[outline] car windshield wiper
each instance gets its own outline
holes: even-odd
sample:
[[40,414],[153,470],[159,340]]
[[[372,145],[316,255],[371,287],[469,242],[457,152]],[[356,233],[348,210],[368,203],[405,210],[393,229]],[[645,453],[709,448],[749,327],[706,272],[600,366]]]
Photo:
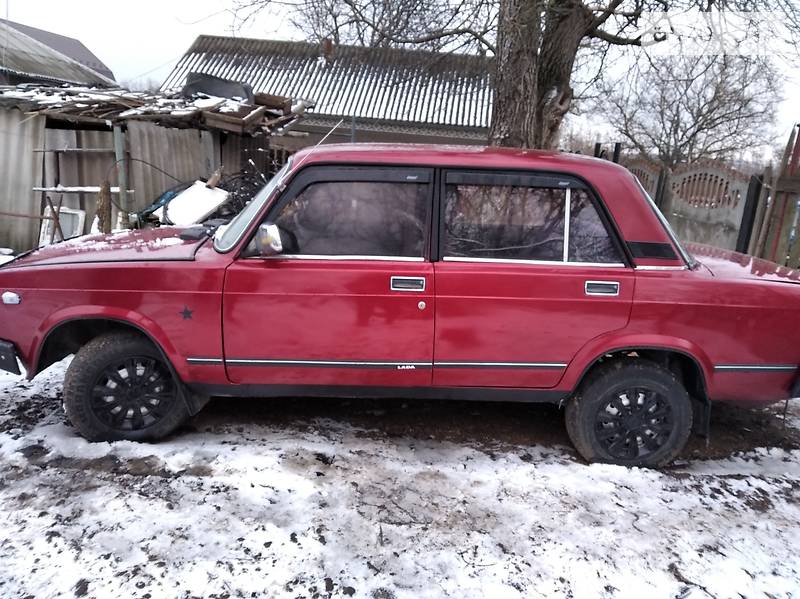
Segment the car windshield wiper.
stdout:
[[214,219],[205,222],[200,225],[194,225],[186,228],[180,233],[179,238],[186,240],[194,240],[198,241],[212,236],[219,227],[227,223],[229,219]]

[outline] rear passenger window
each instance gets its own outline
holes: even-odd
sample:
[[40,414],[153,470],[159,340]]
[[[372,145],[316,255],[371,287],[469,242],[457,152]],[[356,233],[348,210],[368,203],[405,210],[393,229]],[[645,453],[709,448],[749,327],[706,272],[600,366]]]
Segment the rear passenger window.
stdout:
[[563,259],[566,190],[513,186],[460,184],[447,184],[444,217],[445,223],[444,256],[457,257],[490,258],[559,261]]
[[[443,256],[453,258],[505,259],[556,262],[621,263],[621,258],[587,190],[563,187],[538,187],[519,185],[476,184],[469,183],[448,183],[445,187]],[[568,197],[570,202],[569,228],[566,227],[566,210]]]
[[286,235],[289,241],[285,244],[284,253],[297,255],[423,257],[429,203],[429,184],[394,182],[356,182],[320,182],[309,185],[281,209],[274,221]]

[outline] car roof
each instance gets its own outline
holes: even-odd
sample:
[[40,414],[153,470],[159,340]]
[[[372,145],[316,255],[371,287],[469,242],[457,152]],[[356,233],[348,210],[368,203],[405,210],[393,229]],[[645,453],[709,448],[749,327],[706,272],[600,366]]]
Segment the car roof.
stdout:
[[497,147],[457,145],[364,143],[347,144],[327,144],[304,149],[294,155],[295,166],[301,161],[305,165],[316,163],[360,163],[466,167],[506,169],[527,168],[573,172],[579,172],[587,167],[628,172],[622,167],[606,160],[581,155],[555,151]]
[[353,144],[327,144],[301,150],[292,157],[292,169],[295,173],[309,165],[337,165],[350,164],[506,170],[530,170],[574,175],[587,182],[602,198],[624,241],[667,244],[675,249],[675,256],[667,258],[652,257],[636,259],[637,266],[670,266],[685,267],[685,263],[665,226],[643,196],[643,191],[636,179],[625,167],[607,160],[576,154],[544,150],[458,145],[388,144],[357,143]]

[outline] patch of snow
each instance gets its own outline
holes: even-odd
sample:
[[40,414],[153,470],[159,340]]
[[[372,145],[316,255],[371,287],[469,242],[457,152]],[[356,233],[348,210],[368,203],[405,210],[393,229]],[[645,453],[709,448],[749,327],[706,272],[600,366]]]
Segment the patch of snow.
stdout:
[[165,237],[161,238],[158,238],[149,243],[149,247],[159,248],[160,247],[168,247],[172,246],[181,245],[185,243],[185,241],[178,237]]
[[[34,187],[33,191],[62,193],[99,193],[102,187],[98,186],[64,186],[60,184],[53,187]],[[113,186],[109,188],[111,193],[119,193],[120,189],[118,186]],[[135,190],[127,190],[132,194]]]
[[194,107],[203,110],[209,110],[215,108],[223,103],[225,101],[223,99],[216,97],[204,97],[195,99],[192,103]]

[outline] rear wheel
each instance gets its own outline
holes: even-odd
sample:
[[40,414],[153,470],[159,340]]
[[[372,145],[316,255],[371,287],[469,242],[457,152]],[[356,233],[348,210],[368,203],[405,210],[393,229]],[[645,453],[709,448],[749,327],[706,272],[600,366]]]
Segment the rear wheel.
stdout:
[[673,373],[652,362],[644,360],[617,361],[600,367],[590,374],[566,408],[566,424],[569,435],[579,453],[588,461],[610,463],[629,466],[662,466],[676,458],[687,442],[692,427],[692,408],[690,396]]
[[132,333],[110,333],[93,339],[77,352],[66,374],[64,388],[64,402],[69,419],[82,435],[90,441],[130,440],[134,441],[153,440],[166,436],[183,423],[189,415],[175,379],[160,353],[147,339]]

